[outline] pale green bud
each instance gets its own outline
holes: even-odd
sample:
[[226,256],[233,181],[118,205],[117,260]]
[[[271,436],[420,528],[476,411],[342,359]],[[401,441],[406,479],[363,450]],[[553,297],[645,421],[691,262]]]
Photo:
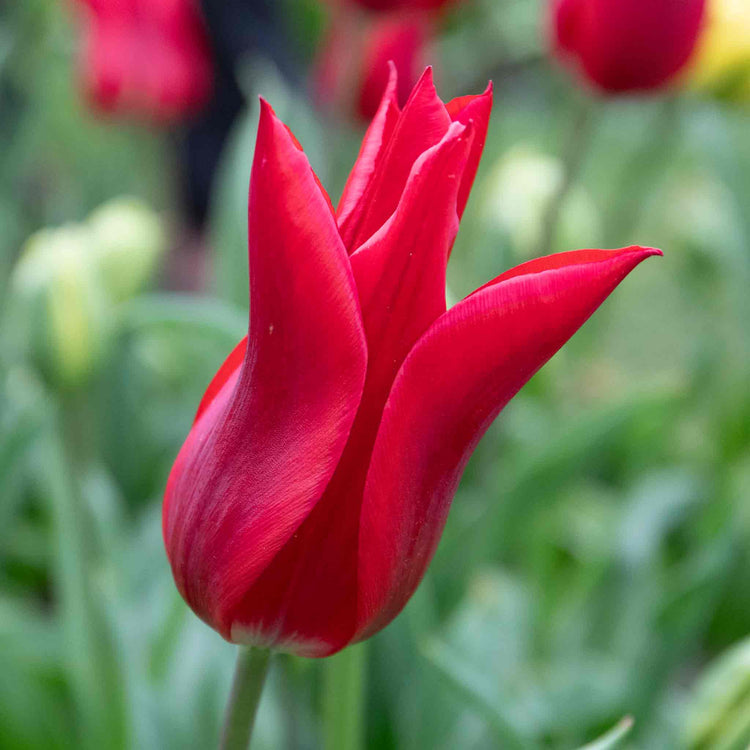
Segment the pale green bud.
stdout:
[[[483,216],[487,226],[505,235],[516,262],[528,259],[536,253],[542,240],[543,222],[547,207],[560,188],[565,177],[563,163],[555,157],[542,153],[527,145],[521,145],[510,150],[494,164],[484,184]],[[561,208],[555,246],[549,252],[596,246],[601,236],[601,226],[598,213],[586,191],[581,186],[572,186]]]
[[11,281],[11,290],[22,343],[51,382],[61,387],[74,387],[85,381],[101,357],[108,326],[107,304],[102,294],[97,273],[91,262],[91,233],[81,226],[71,225],[52,230],[42,230],[29,238],[16,265]]
[[166,235],[161,218],[142,201],[131,197],[120,197],[105,204],[92,213],[87,223],[92,235],[92,251],[106,291],[114,302],[124,301],[141,291],[152,278],[166,247]]

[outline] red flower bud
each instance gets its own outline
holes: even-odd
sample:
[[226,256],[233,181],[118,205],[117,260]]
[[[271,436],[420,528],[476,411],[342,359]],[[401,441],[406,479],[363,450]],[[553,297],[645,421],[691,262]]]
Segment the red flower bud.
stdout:
[[552,0],[552,33],[554,50],[564,62],[577,70],[586,81],[601,91],[614,93],[657,89],[669,83],[684,67],[694,50],[703,19],[705,0]]
[[315,657],[328,655],[383,628],[401,610],[421,580],[438,543],[463,468],[484,431],[507,402],[566,341],[637,264],[657,250],[635,247],[615,251],[585,250],[538,259],[503,274],[446,311],[445,268],[485,141],[492,91],[442,104],[426,71],[402,110],[396,103],[394,74],[364,141],[336,214],[297,142],[265,102],[262,106],[249,198],[250,323],[248,336],[231,354],[210,385],[169,478],[163,508],[164,539],[177,586],[194,611],[226,638]]
[[206,33],[197,8],[192,0],[78,0],[87,10],[79,65],[82,87],[92,106],[106,112],[114,112],[163,122],[180,119],[205,104],[211,94],[213,74]]
[[398,17],[386,17],[383,21],[374,23],[369,30],[363,56],[362,77],[358,101],[358,113],[363,120],[369,121],[375,116],[390,76],[389,61],[395,65],[398,75],[398,88],[397,95],[399,104],[404,105],[417,79],[429,33],[429,20],[422,15],[412,14],[402,18]]
[[413,13],[394,13],[365,19],[359,15],[344,12],[336,16],[326,34],[318,61],[315,77],[317,99],[324,107],[338,109],[345,113],[351,113],[368,122],[373,118],[380,104],[390,76],[390,62],[396,67],[398,78],[396,97],[399,105],[404,105],[424,66],[424,51],[432,31],[432,23],[427,14]]

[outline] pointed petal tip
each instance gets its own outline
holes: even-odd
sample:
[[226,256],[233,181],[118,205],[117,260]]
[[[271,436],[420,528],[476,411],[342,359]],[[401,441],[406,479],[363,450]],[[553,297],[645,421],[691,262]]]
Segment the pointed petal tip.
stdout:
[[259,96],[258,99],[260,108],[259,127],[259,131],[272,125],[277,119],[277,117],[273,108],[270,104],[263,96]]
[[637,246],[639,250],[643,253],[645,257],[656,256],[663,257],[664,253],[661,249],[652,247],[644,246],[646,247]]
[[613,251],[614,252],[623,255],[628,254],[632,254],[637,256],[639,263],[649,257],[655,256],[662,257],[663,255],[663,251],[657,248],[649,246],[632,245]]
[[[596,253],[603,254],[605,257],[609,255],[623,257],[621,256],[635,255],[642,259],[653,256],[663,256],[663,251],[657,248],[649,246],[633,245],[607,249],[584,249],[571,252],[579,254]],[[568,253],[557,253],[546,257],[549,258],[566,256]],[[541,258],[536,260],[542,260]]]
[[395,63],[392,59],[388,59],[388,79],[386,87],[383,94],[380,107],[383,107],[386,103],[394,105],[398,108],[398,70]]
[[423,85],[430,85],[434,87],[434,71],[432,65],[428,65],[425,69],[415,85],[414,90]]

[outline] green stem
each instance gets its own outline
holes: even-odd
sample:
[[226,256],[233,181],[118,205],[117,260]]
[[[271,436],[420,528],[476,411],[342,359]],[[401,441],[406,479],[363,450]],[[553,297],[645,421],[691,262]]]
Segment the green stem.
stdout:
[[220,744],[220,750],[245,750],[249,747],[257,711],[269,665],[271,652],[267,650],[240,646],[229,701],[227,708]]
[[87,531],[87,518],[78,486],[81,467],[72,444],[72,425],[75,415],[63,408],[55,409],[46,446],[45,477],[53,514],[57,552],[56,556],[55,577],[68,668],[80,724],[82,748],[125,747],[127,743],[122,700],[122,684],[115,653],[103,618],[95,603],[90,581],[91,551]]
[[579,174],[590,145],[593,132],[595,107],[593,100],[584,100],[576,104],[577,108],[573,118],[571,130],[565,147],[561,157],[563,165],[563,176],[555,193],[551,196],[542,219],[542,226],[539,246],[535,255],[539,256],[548,254],[552,251],[552,247],[557,229],[561,210],[567,197]]
[[626,245],[632,239],[633,231],[638,225],[644,207],[651,198],[653,185],[657,183],[664,170],[664,165],[679,141],[679,100],[670,96],[660,103],[649,125],[646,136],[628,160],[608,202],[609,212],[606,216],[606,224],[607,234],[605,238],[607,245],[613,247]]
[[364,720],[365,682],[367,659],[367,643],[362,643],[348,648],[326,660],[325,667],[324,698],[324,750],[357,750],[364,746]]

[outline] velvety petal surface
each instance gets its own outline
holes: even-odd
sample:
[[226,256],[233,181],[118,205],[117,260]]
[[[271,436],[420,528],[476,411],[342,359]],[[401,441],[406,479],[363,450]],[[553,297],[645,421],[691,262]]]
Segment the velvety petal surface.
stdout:
[[268,632],[279,632],[278,646],[309,656],[325,656],[345,646],[353,635],[356,622],[358,538],[359,512],[369,461],[384,405],[397,371],[415,341],[445,310],[445,270],[448,253],[458,228],[457,195],[472,143],[472,127],[454,123],[441,142],[416,159],[396,212],[376,234],[350,258],[358,286],[369,352],[368,372],[361,404],[344,453],[324,496],[280,554],[275,557],[238,609],[240,620]]
[[366,133],[356,161],[346,182],[337,210],[339,228],[345,245],[350,248],[365,205],[362,199],[386,149],[397,123],[400,113],[396,95],[398,83],[396,66],[391,63],[389,67],[389,80],[377,111]]
[[389,391],[398,368],[413,344],[446,308],[445,296],[447,259],[458,229],[457,201],[474,140],[474,126],[453,123],[442,140],[419,157],[415,163],[397,209],[386,223],[350,257],[362,310],[369,350],[372,354],[367,380],[372,380],[378,368],[388,373],[376,378]]
[[474,127],[474,137],[468,163],[464,171],[458,197],[458,212],[459,218],[463,215],[478,168],[486,141],[493,101],[493,86],[491,81],[483,94],[465,96],[454,99],[446,104],[446,108],[452,121],[466,124],[472,122]]
[[559,254],[527,263],[501,276],[442,315],[417,343],[399,372],[387,402],[378,433],[366,482],[359,529],[357,639],[363,639],[383,627],[402,609],[420,581],[439,541],[452,499],[469,456],[493,419],[534,373],[565,343],[637,264],[658,250],[633,247],[615,251],[593,250]]
[[170,475],[163,510],[164,539],[177,586],[194,611],[227,638],[272,643],[275,634],[247,632],[236,628],[237,607],[258,576],[300,526],[318,502],[339,461],[360,401],[366,369],[366,343],[350,264],[331,211],[303,152],[266,104],[262,104],[249,201],[249,250],[251,310],[249,336],[241,367],[236,366],[243,344],[231,355],[210,386],[195,423]]
[[339,221],[347,249],[352,252],[376,232],[392,214],[398,205],[413,164],[422,153],[439,142],[448,130],[451,120],[445,106],[437,95],[432,78],[432,72],[429,67],[416,85],[396,124],[392,134],[365,188],[360,194],[361,209],[351,212],[357,215],[347,222]]

